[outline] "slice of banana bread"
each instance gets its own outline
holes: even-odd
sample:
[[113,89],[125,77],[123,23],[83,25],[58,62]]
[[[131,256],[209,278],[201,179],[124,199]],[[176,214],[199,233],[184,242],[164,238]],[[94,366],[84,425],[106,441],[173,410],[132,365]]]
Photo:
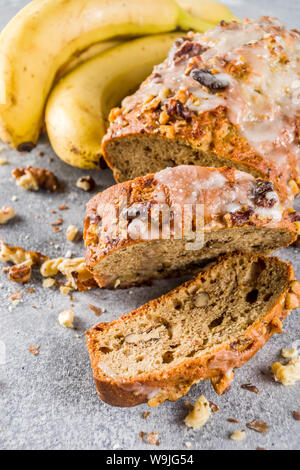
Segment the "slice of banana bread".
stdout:
[[283,200],[288,196],[291,200],[300,190],[300,157],[298,144],[300,124],[300,84],[299,80],[300,66],[300,32],[290,31],[276,18],[264,17],[256,21],[221,23],[218,27],[203,34],[190,33],[175,42],[166,60],[155,68],[151,76],[144,82],[136,93],[123,101],[121,109],[112,109],[110,127],[103,141],[103,150],[106,161],[113,170],[117,181],[124,181],[172,166],[187,164],[215,167],[232,166],[240,170],[250,172],[253,176],[271,179]]
[[176,400],[185,394],[192,385],[203,379],[210,379],[217,393],[224,393],[229,387],[234,375],[233,369],[241,367],[245,363],[277,332],[281,332],[283,320],[290,310],[300,306],[300,283],[295,280],[292,266],[274,257],[245,254],[227,255],[208,267],[195,278],[172,291],[111,323],[101,323],[87,332],[87,343],[98,393],[103,401],[116,406],[132,406],[148,401],[150,406],[155,406],[167,400]]
[[141,284],[153,279],[164,278],[181,274],[196,272],[207,262],[229,252],[240,251],[270,253],[280,247],[287,246],[296,240],[295,229],[299,215],[283,210],[271,182],[256,179],[249,174],[225,167],[219,169],[187,165],[163,170],[159,173],[114,186],[97,195],[88,203],[85,224],[86,264],[101,287],[124,287]]

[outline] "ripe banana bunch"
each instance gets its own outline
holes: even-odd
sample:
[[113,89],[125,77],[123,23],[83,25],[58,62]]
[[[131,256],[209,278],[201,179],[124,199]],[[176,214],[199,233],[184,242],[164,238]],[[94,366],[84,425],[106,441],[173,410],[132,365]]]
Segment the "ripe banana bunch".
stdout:
[[76,69],[60,81],[51,94],[46,109],[46,126],[51,145],[58,156],[68,164],[82,168],[98,168],[101,156],[101,141],[106,131],[107,125],[107,119],[110,109],[118,105],[123,98],[132,93],[151,72],[154,65],[164,60],[172,44],[182,32],[148,36],[130,41],[108,50],[89,60]]
[[74,56],[93,44],[115,38],[138,36],[173,31],[180,27],[203,31],[209,28],[211,24],[190,15],[179,6],[174,0],[38,0],[33,0],[15,16],[2,32],[0,36],[0,139],[19,150],[30,150],[36,143],[43,125],[44,110],[47,98],[57,76]]

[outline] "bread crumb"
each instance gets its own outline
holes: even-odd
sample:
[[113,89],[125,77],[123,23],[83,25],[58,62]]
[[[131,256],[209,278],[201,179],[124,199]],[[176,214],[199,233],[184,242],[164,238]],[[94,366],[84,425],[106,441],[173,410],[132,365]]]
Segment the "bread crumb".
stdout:
[[192,410],[186,417],[184,421],[187,426],[192,428],[195,430],[199,429],[204,426],[210,417],[211,413],[211,409],[210,408],[209,403],[203,395],[199,397],[199,398],[195,404],[193,409]]
[[63,311],[59,314],[58,319],[60,325],[69,328],[73,328],[73,324],[75,317],[75,315],[73,311],[68,309],[68,310]]
[[43,282],[42,286],[44,287],[42,288],[48,288],[52,287],[55,283],[56,282],[55,279],[51,278],[46,278]]
[[74,241],[76,238],[78,234],[78,229],[73,225],[69,225],[66,232],[66,239],[69,241]]
[[4,158],[0,158],[0,166],[3,166],[7,164],[9,162]]
[[12,207],[8,206],[3,206],[0,210],[0,224],[5,224],[10,220],[16,216],[15,211]]
[[152,412],[149,411],[145,412],[142,414],[142,418],[145,419],[147,419],[151,413]]
[[40,345],[33,345],[28,347],[28,351],[33,355],[37,356],[39,353]]
[[271,368],[273,372],[275,380],[281,382],[284,386],[288,386],[293,385],[298,381],[300,381],[300,357],[296,356],[291,358],[289,362],[285,365],[279,362],[276,362],[271,365]]
[[242,430],[243,431],[238,430],[236,431],[232,434],[230,435],[230,439],[237,441],[241,441],[245,439],[246,437],[246,432]]

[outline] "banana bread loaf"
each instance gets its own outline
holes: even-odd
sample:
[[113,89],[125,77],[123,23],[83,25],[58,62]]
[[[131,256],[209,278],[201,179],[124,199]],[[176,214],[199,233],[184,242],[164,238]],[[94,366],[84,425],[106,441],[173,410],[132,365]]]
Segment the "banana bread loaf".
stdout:
[[103,142],[103,152],[108,165],[112,168],[117,181],[124,181],[172,166],[187,164],[215,167],[230,166],[250,173],[255,177],[270,179],[284,201],[287,197],[291,200],[300,192],[300,156],[299,141],[300,119],[300,33],[294,30],[288,31],[277,18],[264,17],[254,22],[246,20],[242,23],[233,22],[229,23],[221,22],[219,26],[203,34],[188,33],[186,37],[176,40],[166,60],[155,68],[152,74],[134,95],[125,99],[121,108],[113,109],[110,116],[111,123]]
[[86,247],[86,263],[100,287],[127,287],[131,285],[144,283],[152,279],[163,278],[185,273],[197,272],[202,265],[222,254],[241,250],[251,252],[270,253],[280,247],[287,246],[296,240],[296,227],[300,218],[297,213],[283,209],[271,182],[256,179],[251,175],[232,168],[212,168],[186,165],[172,168],[131,181],[113,186],[92,198],[87,207],[84,236]]
[[293,266],[276,258],[247,254],[226,255],[195,278],[172,291],[111,323],[101,323],[88,331],[86,337],[95,381],[98,393],[102,400],[114,406],[133,406],[148,401],[150,406],[155,406],[167,400],[176,400],[185,394],[192,385],[203,379],[210,379],[217,393],[224,393],[229,387],[234,375],[233,369],[241,367],[267,342],[274,333],[281,332],[282,322],[290,310],[300,306],[300,283],[294,280]]

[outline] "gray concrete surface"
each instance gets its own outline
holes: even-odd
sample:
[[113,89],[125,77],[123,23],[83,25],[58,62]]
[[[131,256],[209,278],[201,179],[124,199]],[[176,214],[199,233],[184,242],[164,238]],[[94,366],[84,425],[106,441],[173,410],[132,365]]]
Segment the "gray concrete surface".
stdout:
[[[286,388],[273,381],[268,370],[270,363],[279,358],[280,349],[300,338],[299,311],[290,316],[285,325],[285,335],[275,336],[253,360],[237,373],[231,391],[223,397],[216,396],[209,383],[204,382],[194,387],[186,397],[175,403],[167,403],[152,411],[147,420],[142,420],[142,413],[147,409],[147,405],[131,409],[115,409],[101,402],[96,395],[84,339],[84,331],[99,321],[88,307],[88,302],[107,309],[101,320],[109,321],[180,284],[180,279],[157,283],[151,287],[112,292],[99,289],[89,293],[75,294],[76,330],[64,329],[57,324],[57,314],[70,306],[70,300],[55,290],[46,290],[41,287],[40,277],[37,273],[29,284],[36,289],[36,294],[29,294],[23,287],[23,300],[10,312],[8,296],[18,287],[7,280],[6,275],[0,274],[0,340],[6,347],[6,363],[0,366],[0,449],[133,449],[152,448],[139,440],[139,431],[156,431],[160,433],[161,449],[186,449],[186,443],[191,443],[193,449],[255,449],[259,446],[268,449],[300,449],[300,423],[292,419],[291,411],[300,409],[300,384]],[[8,158],[9,164],[0,168],[0,206],[11,203],[19,216],[0,230],[0,237],[9,242],[53,256],[64,255],[70,248],[75,255],[83,255],[83,245],[65,243],[65,229],[71,223],[81,227],[88,195],[75,187],[76,178],[84,174],[93,174],[100,190],[114,183],[109,169],[103,172],[86,172],[69,167],[56,158],[46,140],[42,140],[38,148],[29,155],[20,155],[4,147],[0,157]],[[52,169],[65,185],[63,192],[54,195],[24,192],[15,186],[10,173],[15,166],[24,166],[29,164]],[[233,0],[227,2],[238,16],[256,17],[262,14],[279,15],[290,27],[299,27],[300,4],[298,0],[241,1]],[[184,427],[183,419],[187,412],[185,404],[186,400],[193,402],[201,394],[219,405],[220,409],[202,430],[195,432]],[[0,29],[10,18],[26,1],[0,0]],[[51,214],[51,210],[56,208],[64,201],[71,209],[62,213],[64,223],[61,233],[54,233],[50,223],[58,218],[58,214]],[[245,428],[245,424],[256,417],[269,423],[269,431],[265,436]],[[299,249],[289,248],[281,251],[280,256],[292,262],[300,279]],[[229,434],[238,429],[246,429],[247,439],[240,443],[229,440]],[[257,395],[241,389],[240,385],[248,382],[255,384],[261,392]],[[40,344],[40,354],[35,357],[28,352],[28,346]],[[228,423],[227,418],[239,419],[239,424]],[[37,155],[39,151],[45,151],[43,159]],[[18,200],[11,202],[12,196],[17,196]]]

